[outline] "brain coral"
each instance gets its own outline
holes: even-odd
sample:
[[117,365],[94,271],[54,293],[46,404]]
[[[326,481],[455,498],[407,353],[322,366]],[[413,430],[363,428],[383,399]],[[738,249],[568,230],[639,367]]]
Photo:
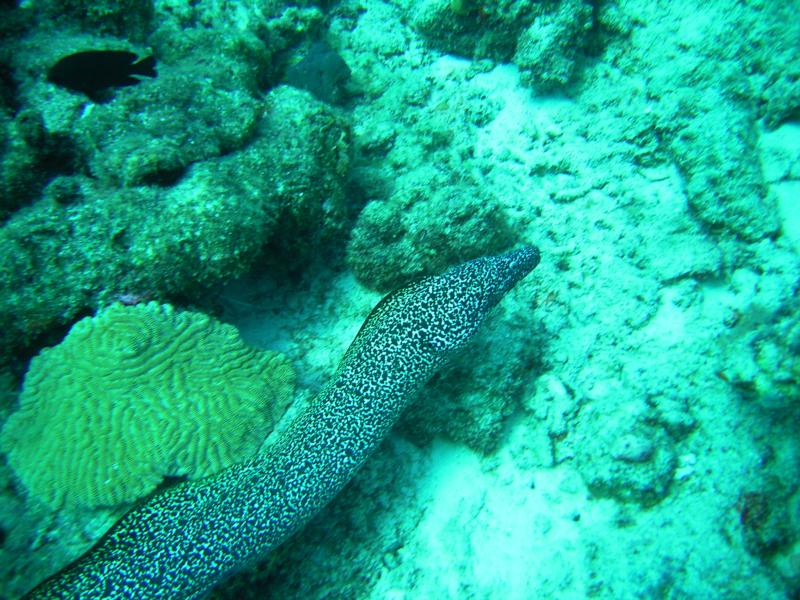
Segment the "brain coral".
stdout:
[[18,410],[12,414],[0,436],[0,445],[8,454],[8,462],[31,494],[54,507],[113,505],[134,500],[152,491],[166,476],[203,477],[254,453],[287,407],[294,390],[294,373],[287,359],[280,354],[255,350],[243,344],[236,329],[199,313],[175,311],[172,307],[153,302],[136,306],[115,305],[74,325],[62,343],[34,357],[25,379]]

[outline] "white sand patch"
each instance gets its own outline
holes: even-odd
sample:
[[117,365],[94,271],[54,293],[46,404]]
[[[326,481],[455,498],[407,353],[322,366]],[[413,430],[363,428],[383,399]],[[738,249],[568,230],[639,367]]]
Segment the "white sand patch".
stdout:
[[770,190],[775,194],[778,204],[782,227],[782,232],[785,236],[793,245],[798,252],[800,252],[800,181],[792,181],[774,184]]
[[432,446],[431,468],[426,479],[420,482],[419,494],[426,507],[424,516],[401,553],[405,556],[404,565],[413,565],[418,574],[414,577],[417,588],[412,592],[391,587],[391,582],[401,580],[397,572],[383,578],[373,593],[372,598],[498,598],[517,600],[558,594],[558,598],[582,598],[585,594],[584,550],[581,543],[581,521],[593,515],[597,518],[606,510],[603,503],[589,504],[585,490],[578,476],[567,468],[527,471],[514,464],[508,450],[501,450],[497,457],[498,463],[491,471],[481,467],[486,461],[465,447],[438,440]]
[[788,123],[770,132],[763,133],[760,140],[762,171],[769,186],[769,191],[777,201],[783,234],[796,250],[800,251],[800,124]]
[[682,343],[686,335],[687,317],[683,310],[674,303],[680,293],[679,288],[667,287],[661,291],[661,302],[657,312],[644,329],[645,335],[654,341],[658,341],[662,346],[672,346]]
[[703,294],[703,314],[713,321],[723,321],[726,313],[732,309],[740,312],[745,311],[757,295],[760,278],[758,274],[748,269],[738,269],[732,273],[730,283],[706,283],[701,286]]
[[531,92],[519,83],[519,71],[514,65],[500,65],[488,73],[480,74],[474,78],[474,84],[488,95],[504,104],[497,117],[479,131],[476,141],[476,155],[481,156],[494,155],[504,157],[513,156],[525,167],[531,160],[530,149],[533,142],[541,136],[556,137],[561,136],[561,130],[551,112],[569,102],[565,99],[549,97],[536,99],[532,98]]

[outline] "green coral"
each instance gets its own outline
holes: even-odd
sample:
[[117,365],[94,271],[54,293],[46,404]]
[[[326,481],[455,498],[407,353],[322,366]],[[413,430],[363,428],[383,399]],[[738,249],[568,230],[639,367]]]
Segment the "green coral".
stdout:
[[234,328],[200,313],[175,311],[171,306],[152,303],[135,306],[113,305],[96,316],[78,321],[60,345],[45,350],[31,362],[19,400],[19,409],[11,415],[0,436],[0,445],[8,454],[8,462],[31,495],[53,506],[111,506],[136,500],[152,491],[167,476],[203,477],[254,454],[283,412],[293,396],[294,373],[286,358],[277,353],[257,351],[245,345]]

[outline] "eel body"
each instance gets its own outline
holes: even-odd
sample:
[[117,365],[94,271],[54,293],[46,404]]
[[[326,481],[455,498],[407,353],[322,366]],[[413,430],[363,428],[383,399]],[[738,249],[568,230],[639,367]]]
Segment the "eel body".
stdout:
[[86,554],[36,587],[26,598],[98,598],[110,599],[151,598],[201,598],[228,575],[261,558],[295,532],[335,496],[378,445],[419,390],[455,351],[463,347],[495,304],[539,263],[539,251],[533,247],[524,247],[500,256],[479,258],[396,290],[373,309],[340,363],[333,378],[268,451],[207,478],[174,486],[131,510]]

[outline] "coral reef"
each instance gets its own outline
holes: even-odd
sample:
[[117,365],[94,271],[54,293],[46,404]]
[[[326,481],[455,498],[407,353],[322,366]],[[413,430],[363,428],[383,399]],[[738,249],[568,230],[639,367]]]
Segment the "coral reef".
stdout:
[[[466,255],[526,239],[541,243],[544,260],[534,281],[515,292],[519,310],[491,320],[474,344],[479,359],[459,358],[426,387],[383,449],[397,449],[314,524],[321,533],[296,542],[298,559],[242,574],[258,583],[216,592],[231,597],[327,598],[334,589],[355,597],[386,597],[408,588],[422,596],[529,597],[591,596],[737,598],[800,597],[800,494],[798,490],[800,213],[800,26],[795,2],[721,0],[713,3],[590,0],[246,1],[25,0],[0,3],[0,357],[14,377],[0,375],[0,421],[16,407],[18,382],[30,356],[57,342],[75,321],[114,300],[153,300],[217,310],[235,287],[246,302],[229,314],[247,338],[296,358],[305,395],[312,395],[334,365],[333,343],[344,348],[375,296],[352,281],[386,289]],[[56,511],[25,500],[9,466],[0,467],[0,597],[17,597],[56,564],[67,564],[101,536],[120,510]],[[46,82],[47,71],[61,56],[91,48],[123,49],[157,58],[158,75],[99,104]],[[346,87],[340,60],[303,60],[297,86],[344,106],[332,110],[301,90],[279,86],[294,62],[318,44],[331,49],[353,71]],[[352,226],[347,273],[340,261]],[[438,238],[439,220],[451,230]]]
[[736,506],[745,546],[751,554],[764,558],[770,558],[778,551],[789,545],[796,537],[793,520],[789,513],[789,499],[796,489],[792,489],[774,475],[765,477],[763,482],[757,487],[751,485],[741,491]]
[[[791,41],[800,38],[800,23],[795,17],[797,7],[786,3],[770,3],[767,10],[742,11],[746,23],[741,29],[745,34],[745,39],[741,41],[735,36],[728,42],[735,46],[741,43],[743,47],[737,49],[737,57],[741,57],[742,61],[754,67],[751,79],[758,100],[755,107],[767,128],[774,128],[788,121],[800,119],[800,54]],[[769,40],[773,43],[758,44],[755,40]]]
[[31,495],[53,507],[98,507],[131,502],[151,492],[166,476],[204,477],[253,454],[287,407],[293,393],[294,373],[287,360],[277,353],[256,351],[244,345],[233,327],[219,323],[200,313],[176,312],[171,306],[152,303],[134,306],[113,305],[94,317],[78,321],[60,345],[45,350],[32,361],[21,392],[19,408],[8,420],[2,432],[2,445],[10,464]]
[[[673,442],[662,427],[649,423],[647,408],[637,403],[626,404],[610,411],[601,407],[602,399],[597,403],[592,403],[582,408],[574,430],[580,441],[576,446],[575,465],[591,491],[600,496],[609,496],[625,502],[637,502],[645,506],[652,506],[666,497],[678,464]],[[625,394],[615,389],[610,381],[603,391],[594,390],[603,397],[616,393]],[[597,412],[604,412],[601,419]]]
[[53,134],[46,129],[41,114],[34,110],[22,110],[12,118],[5,117],[0,110],[0,224],[15,211],[33,201],[42,191],[46,184],[56,173],[73,168],[75,156],[70,142],[64,136]]
[[14,374],[3,367],[0,371],[0,423],[4,422],[7,417],[11,412],[16,403],[18,382]]
[[123,36],[128,36],[134,39],[142,39],[148,32],[153,14],[153,0],[104,0],[89,2],[82,0],[35,0],[31,3],[43,18],[50,19],[57,19],[62,26],[67,23],[95,33]]
[[105,184],[115,186],[133,186],[145,184],[169,184],[180,178],[190,164],[223,155],[242,148],[254,135],[263,107],[240,83],[229,80],[223,85],[214,78],[197,78],[197,71],[184,66],[177,70],[163,70],[155,80],[145,82],[112,103],[95,106],[74,134],[89,157],[88,166],[91,174]]
[[[669,160],[679,167],[692,215],[713,237],[724,238],[736,237],[748,242],[774,237],[780,228],[774,198],[768,193],[758,161],[754,159],[761,130],[759,120],[773,127],[797,112],[797,85],[789,74],[800,70],[800,60],[791,41],[797,38],[800,26],[787,16],[785,6],[771,5],[765,10],[734,6],[726,18],[737,22],[742,36],[677,34],[667,15],[655,9],[637,16],[648,25],[639,31],[630,24],[637,19],[636,11],[622,3],[612,3],[599,10],[596,46],[602,48],[611,69],[588,70],[579,78],[585,103],[605,113],[617,113],[627,121],[626,141],[642,149],[636,161],[645,164]],[[603,118],[587,131],[590,136],[607,144],[609,131],[603,125]],[[661,48],[657,54],[629,51],[633,47]],[[712,33],[714,16],[707,15],[705,23]],[[661,63],[664,56],[672,57],[668,66]],[[626,89],[622,97],[613,90]]]
[[731,343],[726,370],[722,371],[722,376],[731,383],[744,400],[756,403],[774,416],[781,415],[792,418],[800,418],[800,320],[795,302],[790,304],[785,317],[773,324],[758,323],[758,314],[743,318],[744,322],[738,326],[730,337]]
[[542,94],[562,88],[572,79],[578,56],[589,43],[594,14],[593,7],[588,3],[577,0],[561,2],[530,2],[515,0],[503,0],[499,2],[483,3],[470,0],[429,0],[413,5],[412,19],[415,28],[437,49],[477,58],[490,58],[495,60],[512,62],[520,68],[523,81]]
[[[237,13],[204,3],[190,5],[119,0],[88,4],[74,0],[36,0],[31,8],[4,9],[3,31],[9,35],[0,49],[0,85],[4,104],[0,120],[0,220],[6,220],[0,234],[0,360],[8,360],[18,349],[29,353],[54,340],[78,318],[124,294],[146,295],[152,299],[187,302],[204,294],[210,286],[243,273],[268,245],[277,254],[286,253],[301,262],[312,249],[342,233],[347,223],[344,191],[349,165],[349,135],[346,120],[306,94],[285,88],[271,89],[283,71],[288,47],[302,41],[323,19],[319,7],[260,3],[248,24],[239,23]],[[101,104],[47,82],[43,74],[62,57],[83,49],[121,49],[156,57],[158,76],[134,87],[120,89]]]
[[724,230],[751,241],[777,234],[779,223],[774,199],[767,195],[760,166],[750,158],[755,154],[756,135],[754,125],[750,115],[725,104],[716,94],[709,94],[702,102],[693,119],[685,125],[671,143],[672,153],[686,180],[686,190],[691,208],[703,223],[712,231]]
[[347,254],[348,262],[358,278],[367,286],[383,291],[387,291],[417,277],[443,270],[448,265],[484,254],[493,254],[512,243],[512,233],[501,206],[490,198],[466,186],[451,185],[430,191],[413,190],[399,192],[386,201],[375,201],[368,204],[360,214],[353,231]]
[[[150,293],[151,297],[190,296],[248,269],[268,241],[299,260],[327,240],[341,234],[345,223],[345,181],[349,164],[348,130],[345,122],[305,92],[282,86],[271,91],[265,101],[269,110],[260,118],[258,137],[243,149],[197,163],[171,186],[143,185],[115,189],[82,175],[63,176],[47,186],[45,196],[25,211],[17,211],[0,231],[0,291],[6,300],[0,307],[0,346],[4,353],[27,345],[37,336],[69,323],[77,316],[126,293]],[[139,179],[169,156],[146,152],[122,160]]]
[[410,4],[410,19],[415,29],[424,35],[429,44],[439,50],[477,58],[491,58],[497,60],[509,60],[514,52],[517,35],[531,23],[536,16],[554,9],[549,3],[534,3],[523,0],[501,0],[489,3],[454,0],[427,0]]
[[551,13],[546,13],[536,18],[518,37],[513,62],[521,69],[522,81],[530,85],[539,94],[562,88],[572,79],[578,55],[587,44],[587,37],[592,25],[593,9],[589,4],[578,0],[570,0],[558,3],[557,9]]

